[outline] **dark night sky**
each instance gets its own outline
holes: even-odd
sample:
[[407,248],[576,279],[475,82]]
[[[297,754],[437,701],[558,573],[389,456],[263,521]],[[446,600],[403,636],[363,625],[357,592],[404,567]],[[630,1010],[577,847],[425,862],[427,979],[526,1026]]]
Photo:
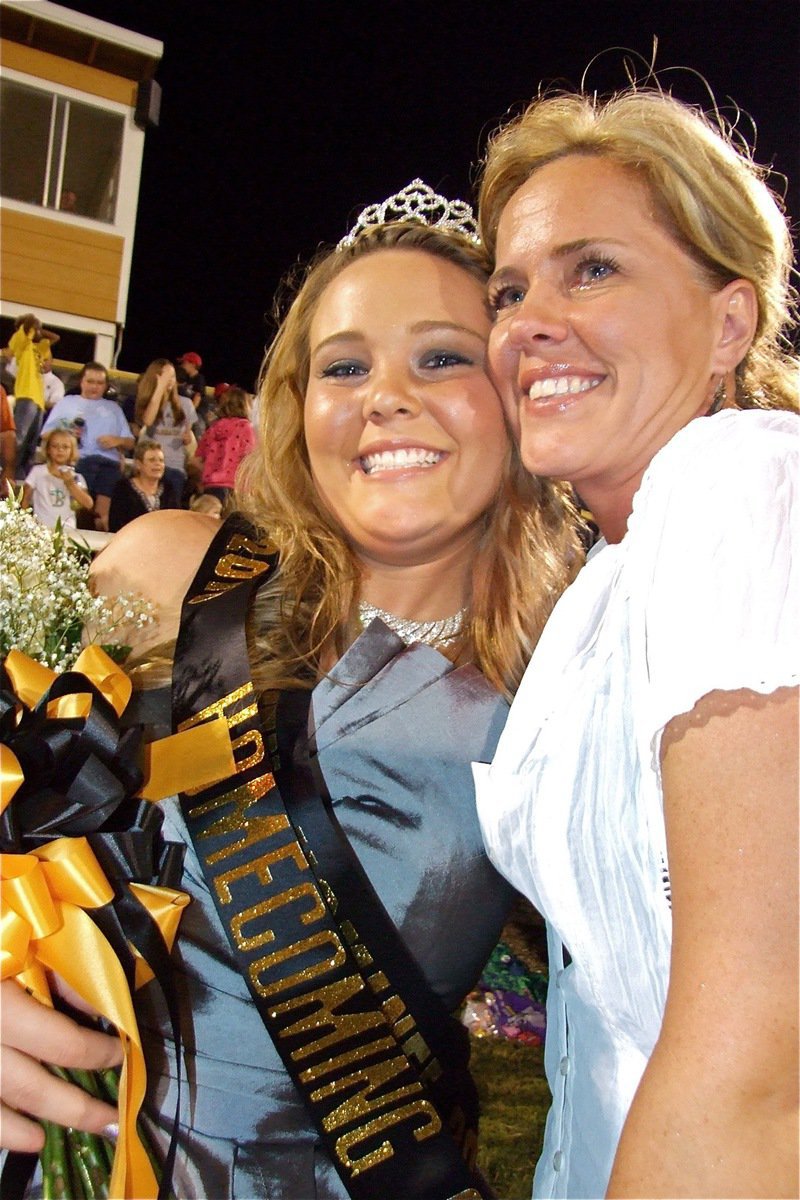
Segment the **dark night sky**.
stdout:
[[[147,134],[125,340],[118,366],[139,371],[156,355],[174,356],[191,349],[202,354],[209,383],[224,379],[252,386],[271,327],[268,315],[279,280],[291,265],[346,232],[360,207],[400,188],[417,174],[448,194],[468,197],[486,134],[533,95],[542,79],[577,85],[587,64],[602,51],[621,46],[650,58],[653,36],[658,36],[658,68],[690,68],[661,77],[682,99],[709,107],[708,93],[692,71],[705,76],[727,116],[734,100],[758,126],[757,156],[790,178],[787,205],[797,224],[800,217],[800,5],[794,0],[494,0],[490,2],[310,0],[67,0],[67,6],[164,41],[165,51],[157,76],[163,90],[160,126]],[[592,67],[588,81],[600,93],[625,84],[621,52],[610,52]]]

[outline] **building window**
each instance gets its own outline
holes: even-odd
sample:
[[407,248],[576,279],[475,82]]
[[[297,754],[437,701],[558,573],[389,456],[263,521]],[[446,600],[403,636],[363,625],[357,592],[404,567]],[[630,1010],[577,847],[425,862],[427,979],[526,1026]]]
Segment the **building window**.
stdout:
[[3,78],[0,82],[0,118],[3,134],[0,150],[0,190],[4,197],[111,223],[115,217],[122,146],[124,118],[117,113]]

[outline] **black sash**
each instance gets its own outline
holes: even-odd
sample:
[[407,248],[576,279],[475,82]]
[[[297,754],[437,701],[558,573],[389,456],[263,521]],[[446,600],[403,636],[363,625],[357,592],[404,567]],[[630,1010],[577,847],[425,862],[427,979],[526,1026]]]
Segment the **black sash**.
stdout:
[[285,804],[272,773],[249,669],[244,623],[249,600],[276,565],[277,556],[240,517],[233,517],[220,529],[184,601],[173,685],[173,721],[180,730],[222,715],[229,725],[237,768],[231,780],[181,798],[184,816],[236,960],[266,1027],[316,1126],[347,1190],[354,1200],[377,1200],[400,1195],[418,1200],[480,1200],[493,1194],[462,1157],[461,1146],[474,1153],[475,1137],[463,1098],[468,1097],[465,1040],[425,983],[357,862],[317,788],[311,769],[281,773],[281,784],[292,791]]

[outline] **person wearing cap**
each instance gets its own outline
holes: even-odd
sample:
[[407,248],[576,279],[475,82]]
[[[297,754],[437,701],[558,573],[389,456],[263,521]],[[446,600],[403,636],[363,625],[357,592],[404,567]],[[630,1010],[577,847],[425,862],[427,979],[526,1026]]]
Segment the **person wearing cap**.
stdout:
[[216,414],[216,403],[207,396],[205,376],[201,373],[202,357],[195,352],[188,352],[177,360],[178,364],[177,376],[179,394],[191,400],[197,416],[196,433],[198,438],[213,420]]
[[189,351],[177,359],[179,367],[178,374],[179,394],[183,395],[192,400],[195,408],[205,394],[206,382],[201,370],[203,364],[201,356],[197,352]]

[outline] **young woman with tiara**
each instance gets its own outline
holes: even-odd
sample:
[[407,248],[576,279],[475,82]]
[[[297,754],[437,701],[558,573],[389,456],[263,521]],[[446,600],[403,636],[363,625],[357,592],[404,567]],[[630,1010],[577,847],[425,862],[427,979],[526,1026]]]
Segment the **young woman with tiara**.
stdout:
[[[475,1106],[463,1029],[449,1017],[477,977],[503,925],[510,894],[482,853],[469,762],[490,759],[521,671],[555,599],[580,561],[562,487],[527,476],[512,445],[486,365],[486,264],[467,205],[446,201],[417,180],[388,201],[365,210],[352,234],[312,264],[267,356],[261,387],[258,446],[240,468],[237,496],[243,514],[220,524],[193,513],[157,513],[127,526],[95,564],[98,586],[112,594],[130,580],[160,601],[160,639],[178,638],[173,677],[173,720],[185,724],[223,710],[238,746],[239,802],[230,809],[230,787],[167,804],[167,835],[187,845],[184,886],[191,893],[174,959],[183,1006],[188,1015],[186,1061],[173,1188],[182,1197],[471,1197],[489,1194],[473,1168]],[[41,1134],[32,1120],[54,1101],[20,1104],[53,1021],[67,1022],[16,994],[5,1040],[15,1047],[3,1083],[8,1144],[36,1148]],[[152,1133],[165,1145],[175,1104],[175,1072],[166,1019],[146,994],[138,1006],[149,1068],[148,1115]],[[113,1114],[63,1084],[57,1098],[61,1121],[101,1126]],[[64,1024],[63,1053],[91,1066],[81,1031]],[[91,1051],[107,1055],[109,1039],[93,1032]]]

